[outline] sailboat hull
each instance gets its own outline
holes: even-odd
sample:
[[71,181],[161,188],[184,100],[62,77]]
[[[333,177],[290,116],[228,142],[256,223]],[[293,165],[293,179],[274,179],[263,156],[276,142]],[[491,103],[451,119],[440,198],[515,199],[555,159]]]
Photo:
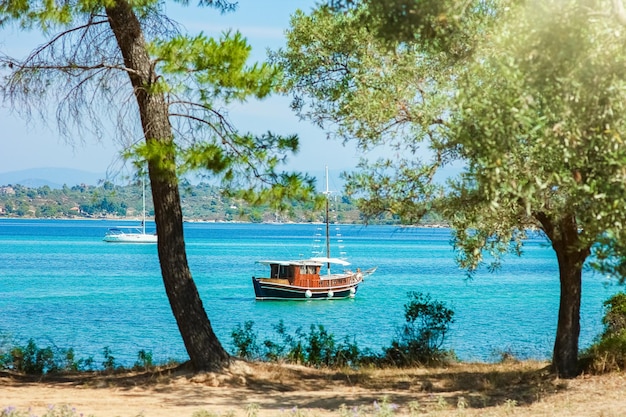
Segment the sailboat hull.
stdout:
[[124,231],[119,228],[113,228],[108,231],[103,239],[103,241],[111,243],[158,243],[158,238],[156,234],[147,234],[140,231],[134,232],[130,232]]

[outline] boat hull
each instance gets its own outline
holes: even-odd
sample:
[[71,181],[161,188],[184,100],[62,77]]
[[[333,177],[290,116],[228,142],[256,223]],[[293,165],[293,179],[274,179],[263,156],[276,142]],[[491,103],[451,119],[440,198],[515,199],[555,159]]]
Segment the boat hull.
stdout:
[[315,300],[322,299],[326,300],[352,298],[356,295],[360,281],[344,285],[331,286],[325,287],[303,287],[280,283],[272,282],[272,280],[263,279],[252,277],[256,300]]
[[103,241],[111,243],[157,243],[158,239],[157,235],[146,234],[140,233],[107,233],[103,239]]

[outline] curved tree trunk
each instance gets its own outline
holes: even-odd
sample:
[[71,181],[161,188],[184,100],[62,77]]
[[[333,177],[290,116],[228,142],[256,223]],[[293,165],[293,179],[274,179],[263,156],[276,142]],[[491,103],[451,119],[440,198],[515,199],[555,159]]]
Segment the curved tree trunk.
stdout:
[[162,93],[151,93],[150,89],[157,78],[153,71],[140,24],[128,2],[119,0],[106,9],[110,25],[116,38],[127,68],[137,101],[146,142],[148,147],[160,150],[148,158],[148,167],[155,211],[155,218],[158,237],[158,252],[162,276],[168,298],[188,354],[195,370],[215,370],[227,364],[229,357],[214,333],[194,282],[187,262],[183,229],[183,219],[176,171],[172,129],[169,122],[168,106]]
[[572,214],[553,221],[543,214],[537,216],[550,240],[556,253],[559,267],[560,289],[560,301],[557,330],[554,346],[552,364],[553,371],[560,377],[571,378],[578,375],[578,356],[580,325],[580,313],[582,289],[582,270],[583,264],[590,251],[588,247],[581,247],[576,220]]

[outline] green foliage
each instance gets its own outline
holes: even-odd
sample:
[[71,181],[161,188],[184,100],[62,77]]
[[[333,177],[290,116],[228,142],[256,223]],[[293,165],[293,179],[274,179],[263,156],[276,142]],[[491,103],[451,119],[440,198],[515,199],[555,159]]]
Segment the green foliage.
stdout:
[[235,350],[234,354],[239,357],[247,359],[257,359],[259,354],[259,348],[257,342],[257,334],[252,330],[254,321],[246,321],[242,327],[239,323],[236,328],[231,332],[231,336]]
[[626,293],[618,292],[603,303],[606,311],[602,321],[605,327],[602,337],[607,337],[624,332],[626,329]]
[[[42,375],[55,373],[92,371],[98,369],[102,369],[106,371],[112,371],[121,368],[117,363],[109,347],[103,348],[103,361],[100,368],[97,367],[93,357],[82,359],[77,358],[73,348],[65,349],[50,347],[41,348],[37,346],[34,340],[30,339],[26,345],[15,344],[8,340],[4,340],[0,345],[0,369],[5,369],[20,373],[36,375]],[[155,366],[151,351],[140,350],[137,357],[138,359],[132,368],[138,370],[149,370]]]
[[[173,83],[174,78],[170,78],[170,84],[167,88],[174,91],[184,89],[188,92],[199,97],[201,102],[208,104],[217,97],[222,97],[226,103],[236,100],[245,100],[248,96],[252,95],[258,98],[264,98],[274,90],[274,84],[277,77],[277,71],[267,64],[255,65],[246,68],[251,49],[244,37],[238,31],[233,34],[227,32],[218,40],[210,38],[203,34],[194,36],[178,35],[167,40],[161,39],[155,41],[150,48],[150,53],[160,59],[160,70],[165,74],[180,77],[177,85]],[[192,91],[190,80],[195,81],[196,88]]]
[[154,367],[153,357],[152,352],[141,349],[138,353],[138,359],[135,363],[133,369],[139,369],[148,370]]
[[54,353],[51,347],[41,348],[37,347],[37,346],[33,339],[30,339],[25,346],[15,346],[10,352],[13,364],[13,369],[19,372],[41,375],[47,373],[53,373],[57,371],[58,367],[54,360]]
[[296,338],[300,335],[300,329],[297,329],[295,336],[289,334],[283,320],[280,320],[278,324],[274,326],[274,330],[275,330],[280,339],[280,342],[275,342],[267,339],[263,341],[263,346],[265,350],[263,356],[266,360],[275,361],[279,361],[284,360],[291,363],[303,363],[305,359],[304,356],[304,348],[301,341]]
[[619,292],[604,302],[605,314],[602,321],[604,325],[604,331],[597,339],[592,346],[585,351],[582,356],[582,363],[587,371],[599,373],[615,371],[622,371],[626,369],[626,293]]
[[[427,60],[416,47],[410,46],[397,51],[389,51],[361,22],[362,11],[354,10],[344,13],[333,13],[327,8],[322,7],[313,11],[309,16],[299,11],[292,17],[291,28],[287,33],[287,48],[271,55],[272,59],[284,72],[283,88],[294,94],[293,107],[301,117],[308,119],[323,127],[327,125],[334,127],[327,134],[342,139],[357,139],[361,147],[367,149],[395,137],[406,138],[409,132],[422,132],[434,123],[440,116],[424,105],[423,101],[416,102],[415,97],[440,98],[444,92],[427,87],[445,74],[445,69],[436,59]],[[413,154],[414,148],[409,144],[398,149]]]
[[356,343],[347,336],[340,342],[321,325],[311,325],[308,333],[298,327],[292,335],[281,319],[274,328],[279,340],[266,339],[260,345],[258,335],[254,330],[252,321],[245,322],[243,326],[239,325],[231,333],[235,355],[248,359],[286,362],[318,367],[339,367],[348,366],[355,367],[366,364],[381,365],[408,366],[446,362],[452,358],[452,353],[441,349],[455,313],[440,302],[431,299],[429,295],[412,292],[408,294],[411,299],[405,306],[405,324],[401,330],[399,339],[392,341],[391,347],[384,348],[382,356],[375,354],[368,350],[361,351]]
[[396,366],[406,366],[444,362],[450,358],[450,352],[441,349],[450,326],[454,321],[454,312],[439,301],[433,300],[429,294],[423,294],[419,292],[409,292],[410,301],[405,306],[405,323],[400,332],[398,339],[392,341],[392,346],[384,349],[384,360]]
[[[457,184],[449,216],[456,216],[453,226],[458,230],[479,229],[488,237],[508,243],[513,229],[523,230],[534,223],[544,229],[552,240],[564,232],[550,229],[569,216],[576,219],[580,242],[572,243],[570,250],[576,251],[602,240],[607,243],[595,248],[605,248],[613,243],[623,242],[623,210],[626,193],[623,170],[626,165],[626,148],[620,145],[626,126],[621,114],[626,110],[626,82],[622,70],[626,57],[615,35],[616,26],[608,19],[594,19],[575,2],[534,2],[526,6],[512,8],[494,34],[459,79],[459,87],[452,113],[452,125],[455,135],[451,143],[469,163],[467,175]],[[460,233],[457,240],[466,257],[475,257],[472,246],[463,246],[468,236]],[[457,215],[460,206],[473,207]]]
[[112,371],[116,369],[117,365],[114,357],[110,348],[108,346],[103,348],[103,352],[104,360],[102,363],[102,366],[105,371]]
[[471,53],[480,36],[480,29],[487,24],[497,19],[499,10],[509,2],[498,1],[472,0],[424,0],[420,1],[404,0],[365,0],[358,2],[350,0],[331,1],[340,10],[347,7],[352,3],[358,3],[365,11],[361,19],[364,26],[368,27],[376,36],[389,42],[389,48],[399,43],[419,43],[428,53],[446,55],[454,59],[460,59]]
[[616,239],[611,232],[607,233],[599,237],[598,242],[592,246],[593,256],[588,263],[590,267],[603,276],[615,276],[621,285],[626,284],[626,255],[626,243],[621,239]]
[[347,175],[347,192],[358,199],[359,208],[367,219],[377,220],[381,214],[402,218],[404,222],[415,222],[432,210],[431,200],[441,192],[441,187],[433,183],[433,176],[437,168],[449,162],[452,154],[439,144],[446,110],[444,105],[450,98],[449,82],[450,70],[440,56],[428,55],[416,44],[407,44],[392,50],[362,23],[369,12],[360,8],[337,13],[328,8],[321,7],[310,14],[296,13],[291,22],[291,29],[287,34],[287,47],[271,57],[285,71],[284,88],[294,95],[292,106],[299,116],[327,129],[328,135],[346,141],[355,139],[362,150],[367,151],[378,146],[394,151],[384,153],[394,155],[373,163],[364,159],[359,165],[359,172]]
[[259,336],[253,329],[253,321],[247,321],[244,326],[238,325],[231,334],[236,355],[248,359],[262,359],[270,361],[283,361],[317,367],[331,367],[356,366],[362,357],[356,342],[350,342],[348,336],[340,343],[336,342],[334,336],[321,325],[311,325],[308,333],[303,332],[301,328],[296,329],[294,335],[289,333],[284,323],[281,319],[274,329],[279,337],[280,341],[265,340],[259,345],[257,341]]
[[305,340],[307,342],[305,350],[305,363],[318,365],[329,366],[333,361],[333,357],[335,353],[335,343],[333,335],[328,333],[322,325],[311,325],[309,333]]
[[93,370],[93,358],[77,359],[73,349],[60,349],[51,347],[39,348],[34,340],[30,339],[26,345],[18,345],[9,343],[9,341],[4,341],[2,346],[0,346],[0,369],[6,369],[21,373],[39,375],[54,373],[73,371]]

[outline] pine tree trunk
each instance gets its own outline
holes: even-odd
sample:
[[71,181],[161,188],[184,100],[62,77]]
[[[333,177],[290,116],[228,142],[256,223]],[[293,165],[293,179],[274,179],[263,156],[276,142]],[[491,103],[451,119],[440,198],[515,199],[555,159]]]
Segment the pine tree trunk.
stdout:
[[159,149],[158,156],[147,159],[155,212],[155,219],[158,238],[158,252],[162,276],[166,292],[188,354],[195,370],[216,370],[227,364],[229,357],[214,333],[194,282],[187,262],[183,229],[183,219],[174,158],[173,134],[169,121],[168,107],[163,93],[151,93],[150,88],[156,80],[148,53],[140,24],[128,2],[119,0],[106,9],[110,25],[116,38],[127,68],[131,69],[129,75],[137,101],[146,142],[149,147]]
[[582,289],[582,269],[584,262],[590,251],[588,247],[581,246],[576,219],[573,215],[567,215],[555,220],[549,219],[544,213],[537,216],[540,221],[553,246],[556,253],[559,267],[560,289],[560,301],[557,330],[554,346],[552,364],[553,371],[561,378],[572,378],[578,375],[578,356],[580,325],[580,313]]

